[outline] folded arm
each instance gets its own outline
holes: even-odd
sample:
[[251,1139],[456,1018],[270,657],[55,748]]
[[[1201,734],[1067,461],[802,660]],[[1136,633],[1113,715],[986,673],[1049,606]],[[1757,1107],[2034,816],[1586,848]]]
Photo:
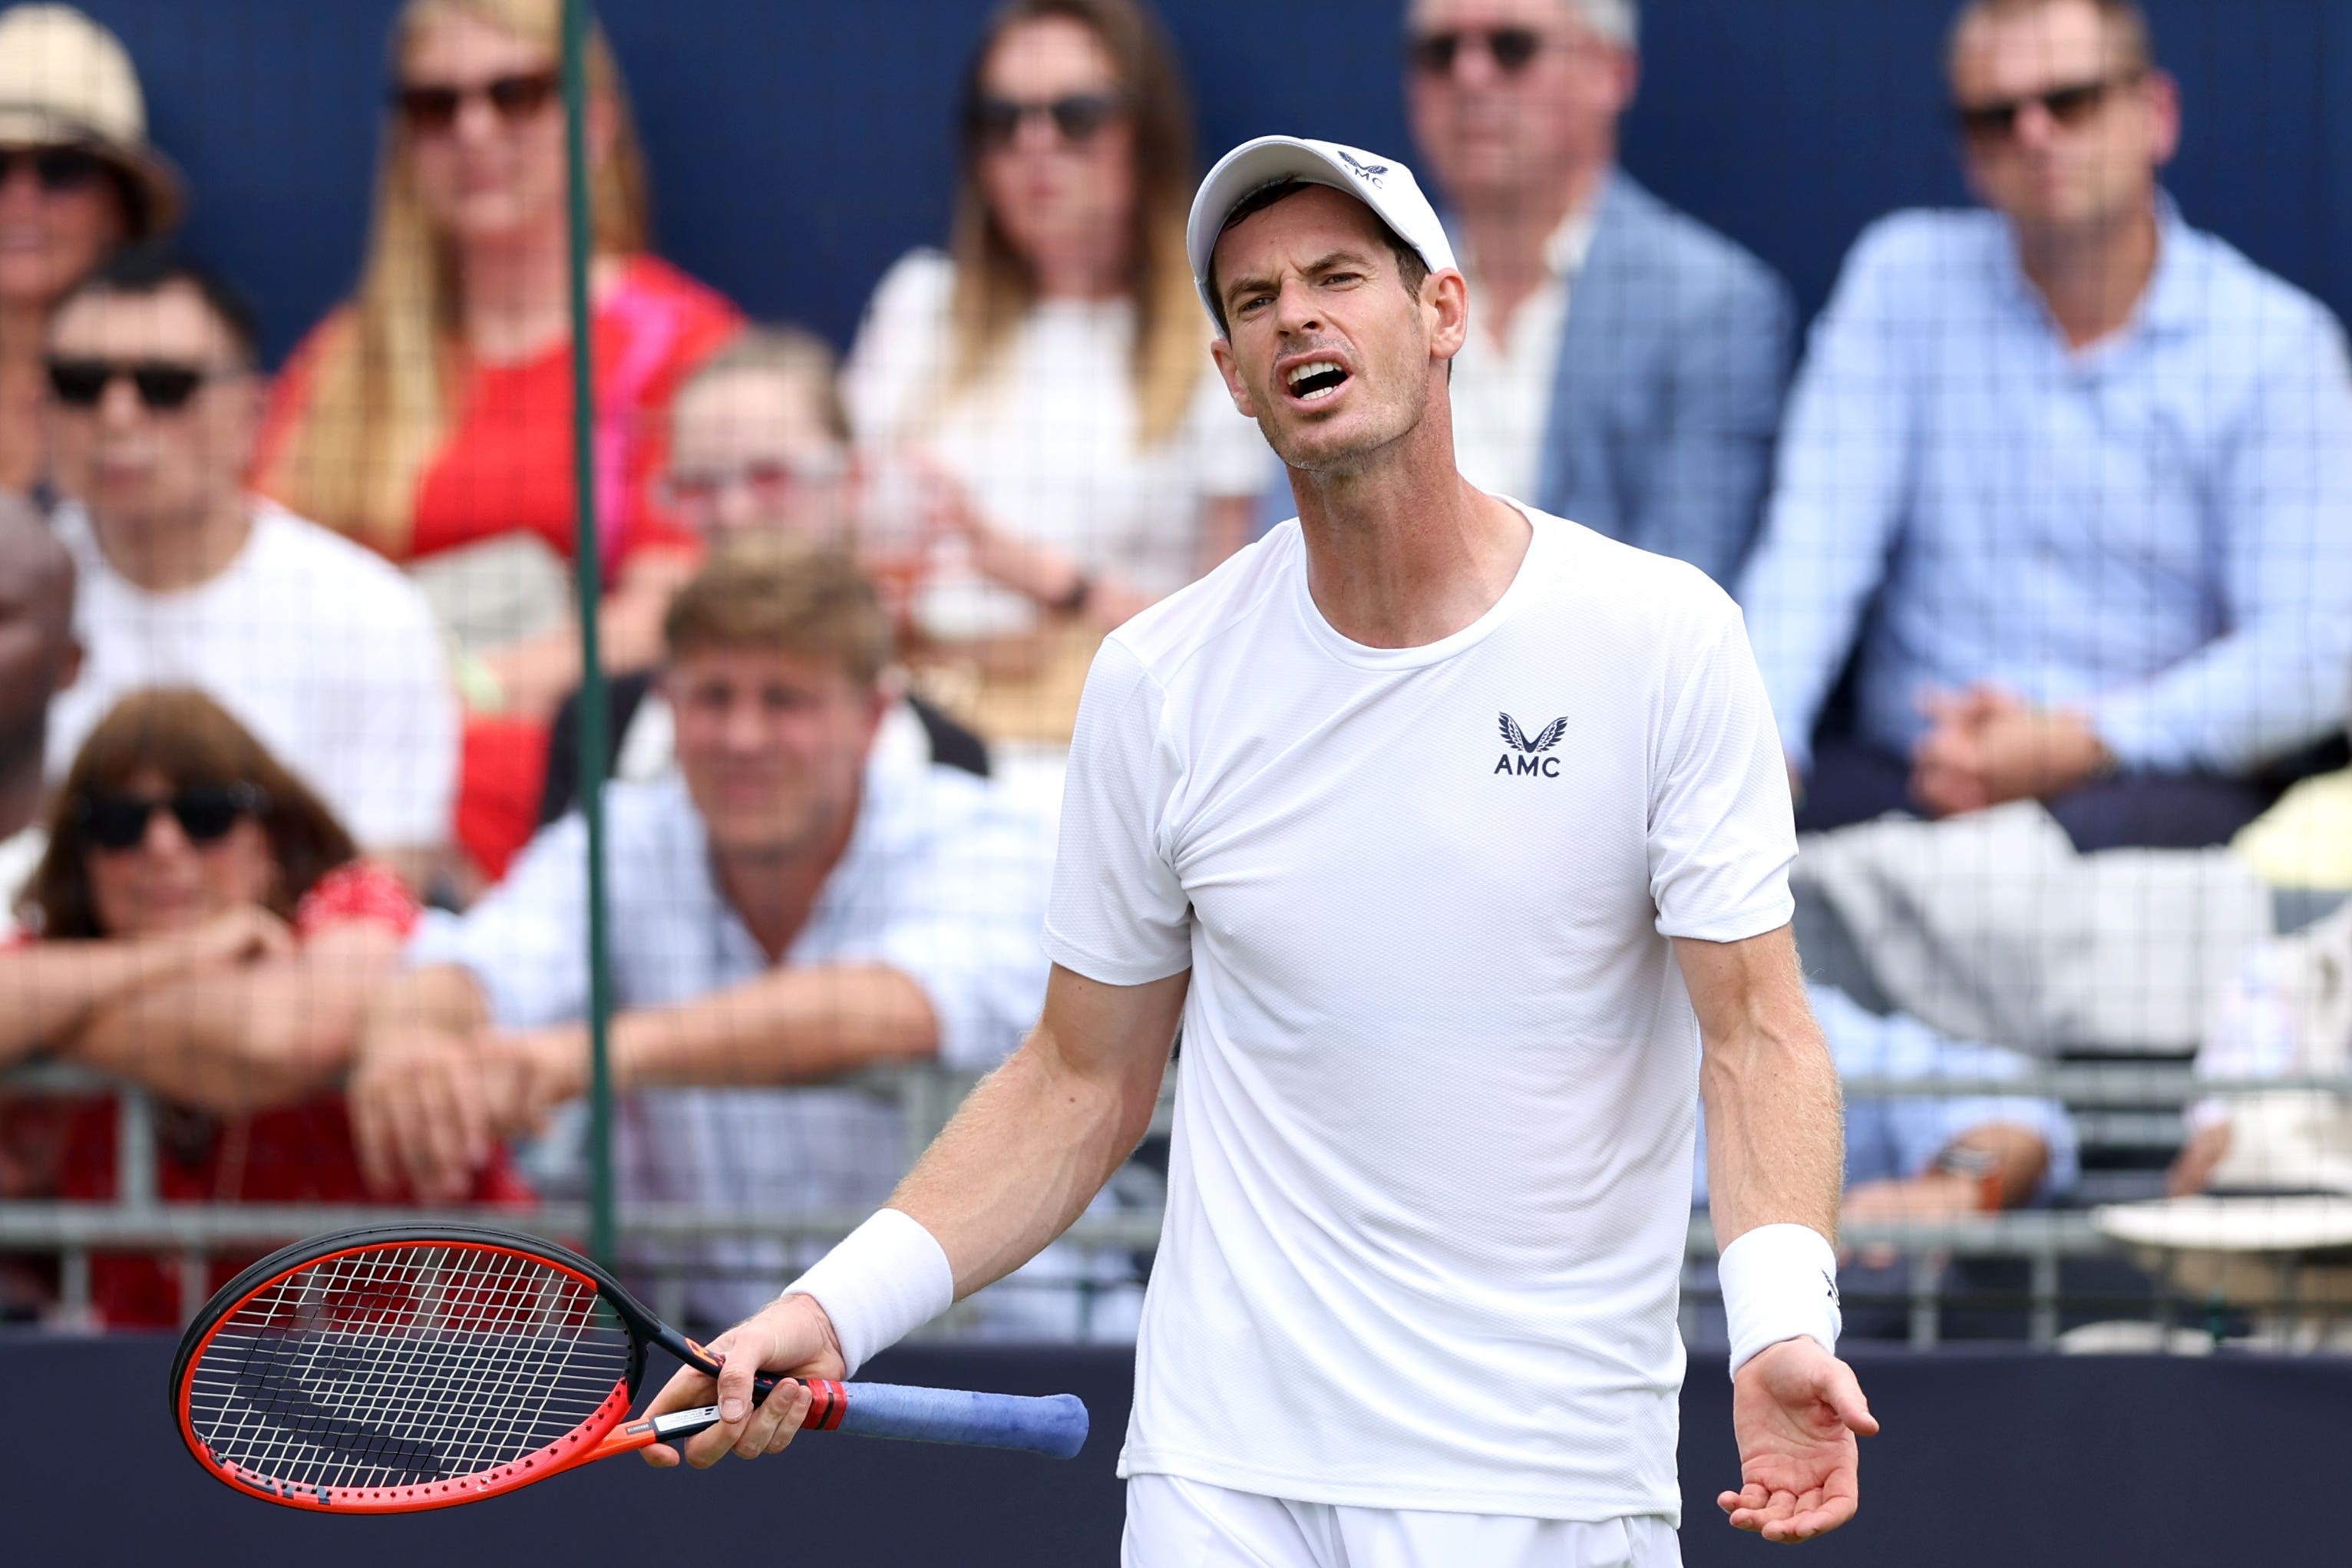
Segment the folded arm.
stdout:
[[106,1003],[137,988],[258,959],[291,954],[293,938],[282,921],[265,911],[248,906],[230,910],[187,930],[143,936],[35,942],[0,952],[0,1064],[70,1041]]
[[402,937],[390,926],[377,922],[350,922],[321,932],[296,955],[186,975],[136,989],[102,1008],[75,1037],[67,1051],[70,1060],[133,1082],[184,1104],[223,1114],[244,1113],[300,1098],[338,1079],[357,1051],[360,1022],[368,999],[398,961]]

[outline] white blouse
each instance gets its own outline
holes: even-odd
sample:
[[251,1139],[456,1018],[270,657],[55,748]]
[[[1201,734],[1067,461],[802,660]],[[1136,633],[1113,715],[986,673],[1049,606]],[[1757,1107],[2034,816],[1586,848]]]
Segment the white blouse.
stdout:
[[[883,463],[901,444],[918,445],[965,486],[990,523],[1016,538],[1066,553],[1091,572],[1112,574],[1149,594],[1166,595],[1198,575],[1204,502],[1219,497],[1255,497],[1272,478],[1276,462],[1254,423],[1237,413],[1213,367],[1202,318],[1200,382],[1183,424],[1158,446],[1138,449],[1139,410],[1129,367],[1136,313],[1132,300],[1049,300],[1037,303],[1000,350],[996,366],[958,397],[942,396],[952,350],[950,310],[956,265],[941,253],[920,248],[896,263],[877,289],[845,373],[845,393],[858,444]],[[1036,616],[1026,598],[982,580],[963,559],[942,555],[917,601],[917,617],[931,634],[950,639],[1026,631]],[[893,487],[886,477],[878,487],[884,507]]]

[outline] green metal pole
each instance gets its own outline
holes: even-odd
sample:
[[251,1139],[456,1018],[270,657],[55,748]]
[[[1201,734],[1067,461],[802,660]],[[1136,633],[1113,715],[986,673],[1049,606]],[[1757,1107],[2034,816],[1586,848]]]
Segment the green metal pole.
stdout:
[[608,695],[601,663],[597,615],[602,598],[601,544],[595,494],[593,359],[589,280],[593,235],[585,129],[585,62],[591,18],[586,0],[563,0],[562,84],[569,178],[569,285],[573,398],[576,598],[583,660],[578,725],[580,796],[587,839],[588,1020],[591,1060],[589,1148],[591,1253],[609,1265],[615,1258],[615,1212],[612,1150],[613,1120],[609,1040],[610,989],[607,965],[604,829],[602,792],[608,763]]

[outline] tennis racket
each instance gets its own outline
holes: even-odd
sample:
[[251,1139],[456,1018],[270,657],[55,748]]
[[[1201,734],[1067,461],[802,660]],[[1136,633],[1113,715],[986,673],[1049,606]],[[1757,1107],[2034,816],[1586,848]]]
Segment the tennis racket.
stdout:
[[[656,1318],[592,1260],[539,1239],[481,1227],[420,1228],[385,1226],[333,1232],[289,1246],[252,1265],[217,1292],[184,1334],[171,1372],[173,1415],[187,1448],[208,1472],[237,1490],[280,1504],[328,1512],[401,1512],[439,1508],[499,1495],[594,1460],[684,1438],[719,1423],[715,1406],[630,1421],[650,1344],[713,1376],[719,1368],[701,1347]],[[1076,1396],[1028,1397],[810,1378],[813,1398],[803,1428],[1075,1456],[1087,1437],[1087,1412]],[[764,1399],[777,1380],[761,1377],[753,1399]]]

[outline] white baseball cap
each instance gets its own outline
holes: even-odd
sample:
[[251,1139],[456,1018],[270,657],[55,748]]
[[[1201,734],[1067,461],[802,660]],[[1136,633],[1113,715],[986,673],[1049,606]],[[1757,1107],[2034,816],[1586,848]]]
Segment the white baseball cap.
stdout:
[[1217,312],[1208,281],[1213,253],[1229,214],[1245,197],[1267,186],[1292,180],[1336,188],[1363,202],[1421,256],[1433,273],[1457,267],[1444,227],[1409,168],[1395,160],[1332,142],[1286,136],[1265,136],[1240,144],[1223,157],[1203,179],[1192,204],[1187,225],[1188,251],[1198,291],[1213,319]]

